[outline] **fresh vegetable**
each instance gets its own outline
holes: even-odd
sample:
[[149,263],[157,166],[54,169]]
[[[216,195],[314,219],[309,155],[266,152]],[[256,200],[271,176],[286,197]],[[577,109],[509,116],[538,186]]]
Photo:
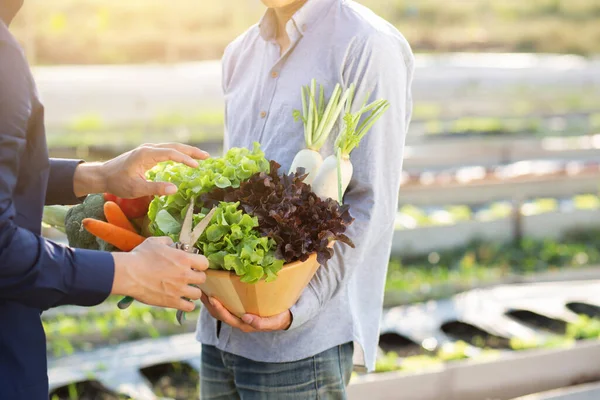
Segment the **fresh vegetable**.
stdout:
[[106,201],[104,205],[104,212],[107,222],[111,224],[122,228],[127,230],[131,232],[137,233],[137,232],[132,223],[131,223],[117,203],[110,201]]
[[[242,282],[254,283],[264,278],[268,281],[274,280],[283,265],[283,261],[275,257],[275,251],[276,243],[269,237],[262,237],[257,228],[259,224],[258,219],[243,212],[239,207],[239,203],[219,202],[210,223],[195,245],[209,261],[209,268],[233,271],[240,277]],[[155,222],[159,230],[177,240],[182,224],[182,219],[171,215],[165,210],[160,210]],[[208,212],[209,208],[203,208],[201,212],[194,215],[194,226],[201,222]]]
[[298,110],[294,110],[293,116],[296,121],[301,120],[304,125],[304,132],[306,147],[296,154],[290,168],[289,173],[296,173],[300,167],[307,174],[304,182],[311,185],[323,161],[321,154],[319,152],[321,148],[326,142],[343,108],[349,93],[348,91],[343,92],[340,85],[336,84],[326,107],[324,96],[324,87],[319,85],[318,89],[314,78],[310,85],[301,87],[302,105],[302,111]]
[[[278,272],[284,264],[282,260],[276,258],[274,250],[276,244],[274,240],[265,236],[261,236],[257,228],[259,224],[258,219],[249,215],[238,209],[239,203],[229,203],[223,202],[218,205],[217,210],[205,231],[200,238],[197,245],[209,261],[209,268],[233,271],[240,277],[242,282],[254,283],[264,278],[268,282],[274,280]],[[195,216],[196,223],[200,222],[204,217],[203,213]]]
[[43,214],[42,221],[46,224],[53,228],[65,233],[65,219],[68,211],[70,207],[66,206],[58,205],[53,205],[51,206],[45,206],[43,210]]
[[194,219],[195,224],[203,218],[207,210],[216,206],[219,210],[196,245],[209,260],[210,268],[234,271],[246,282],[252,283],[264,278],[271,281],[285,262],[303,261],[316,252],[319,263],[324,263],[333,256],[332,242],[338,241],[354,246],[352,242],[344,233],[353,220],[348,211],[348,207],[340,206],[335,200],[319,198],[304,181],[306,174],[298,173],[287,175],[279,175],[280,165],[273,161],[267,161],[256,142],[253,150],[233,148],[222,158],[203,160],[197,169],[173,163],[163,163],[150,171],[147,177],[155,181],[168,181],[177,185],[179,189],[175,195],[158,197],[151,203],[148,215],[150,221],[149,230],[152,235],[159,236],[167,235],[177,241],[184,215],[190,200],[195,199],[196,205]]
[[[170,216],[177,221],[183,220],[184,215],[191,198],[211,191],[216,188],[239,187],[240,183],[258,172],[269,172],[269,163],[260,148],[259,144],[255,142],[252,150],[244,148],[231,148],[222,158],[210,158],[199,162],[199,166],[195,169],[182,164],[171,162],[162,162],[148,172],[148,180],[169,182],[178,186],[178,191],[175,195],[157,197],[151,202],[148,213],[149,223],[148,231],[156,236],[169,235],[173,237],[176,227],[169,218]],[[166,232],[160,229],[159,224],[167,230]]]
[[[350,154],[358,145],[374,124],[390,106],[386,100],[378,100],[366,105],[369,95],[367,95],[360,109],[352,114],[351,109],[354,98],[355,87],[353,83],[348,89],[349,93],[346,104],[346,112],[344,118],[344,127],[336,139],[335,146],[335,153],[325,159],[313,182],[313,191],[323,199],[328,198],[336,199],[342,204],[344,194],[351,180],[353,173],[353,166],[350,160]],[[369,112],[371,113],[361,122],[362,115]]]
[[288,263],[300,260],[305,261],[312,254],[316,252],[318,261],[323,264],[333,256],[333,249],[329,247],[331,242],[338,241],[354,247],[353,243],[344,233],[353,220],[347,206],[341,206],[333,199],[322,200],[311,191],[310,186],[303,182],[304,176],[298,173],[287,175],[279,175],[280,164],[271,160],[270,173],[262,172],[254,175],[237,189],[216,190],[201,197],[203,204],[209,207],[222,200],[229,202],[238,201],[245,212],[257,218],[259,232],[264,236],[272,238],[277,243],[276,257]]
[[102,194],[92,194],[87,196],[85,200],[80,204],[72,207],[67,211],[65,218],[65,229],[70,247],[96,250],[115,251],[114,247],[103,240],[95,236],[84,229],[82,223],[85,218],[92,218],[102,221],[106,221],[104,214],[104,198]]
[[132,250],[143,242],[145,238],[138,234],[106,222],[91,218],[85,218],[82,223],[83,227],[91,234],[109,243],[121,250],[127,252]]
[[138,198],[132,199],[125,199],[121,198],[109,193],[105,193],[104,196],[105,201],[111,201],[116,203],[122,210],[128,219],[133,219],[143,217],[147,214],[150,203],[152,200],[152,196],[146,196]]

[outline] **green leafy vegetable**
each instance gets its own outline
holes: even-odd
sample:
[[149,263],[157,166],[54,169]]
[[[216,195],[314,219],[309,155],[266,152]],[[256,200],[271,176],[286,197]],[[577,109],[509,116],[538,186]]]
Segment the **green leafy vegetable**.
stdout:
[[350,215],[348,206],[341,206],[333,199],[321,200],[303,180],[305,176],[298,173],[287,175],[279,175],[280,165],[271,160],[270,172],[257,173],[248,180],[242,183],[238,189],[229,188],[225,190],[218,189],[200,197],[204,205],[209,207],[222,201],[232,202],[237,200],[245,212],[256,217],[259,223],[257,229],[263,235],[274,239],[277,244],[276,256],[288,263],[296,261],[306,261],[310,255],[316,252],[319,263],[323,264],[333,256],[333,251],[329,246],[332,241],[339,241],[354,247],[353,243],[344,233],[353,220]]
[[[273,250],[276,245],[272,238],[262,237],[256,229],[258,225],[258,219],[243,212],[239,207],[239,203],[232,203],[220,202],[210,223],[199,239],[196,245],[207,258],[209,262],[209,268],[233,271],[240,277],[242,282],[255,283],[264,277],[267,282],[275,279],[278,271],[283,267],[283,260],[277,259]],[[205,217],[205,213],[194,216],[197,224]]]
[[169,212],[163,209],[157,213],[155,222],[159,229],[166,234],[176,234],[180,232],[181,228],[181,223],[174,218],[174,217],[169,214]]
[[[201,194],[207,193],[216,188],[238,188],[241,182],[249,178],[256,173],[269,171],[269,163],[260,148],[259,144],[255,142],[252,150],[244,148],[231,148],[222,158],[210,158],[199,162],[199,166],[195,169],[182,164],[169,161],[161,163],[147,173],[148,180],[174,183],[178,187],[178,191],[175,195],[155,197],[149,206],[148,217],[150,222],[149,229],[150,233],[155,236],[168,235],[175,239],[181,226],[177,227],[176,222],[180,225],[191,197],[196,197]],[[166,211],[167,213],[162,213],[159,218],[160,211]],[[175,219],[170,221],[169,216]]]

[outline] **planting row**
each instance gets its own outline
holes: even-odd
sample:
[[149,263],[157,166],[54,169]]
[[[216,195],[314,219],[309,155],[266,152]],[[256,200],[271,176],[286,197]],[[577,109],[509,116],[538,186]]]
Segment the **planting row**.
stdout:
[[507,315],[518,321],[548,334],[546,337],[534,337],[526,339],[516,337],[508,338],[497,336],[470,324],[455,321],[443,324],[441,330],[456,341],[444,343],[434,350],[429,350],[397,334],[385,334],[380,337],[380,347],[384,351],[377,361],[376,372],[380,373],[394,371],[418,372],[430,368],[438,366],[442,363],[466,359],[487,360],[500,357],[504,351],[519,351],[545,348],[543,349],[565,348],[572,347],[578,340],[600,340],[600,306],[584,303],[572,303],[568,305],[571,310],[578,314],[578,318],[572,323],[546,317],[529,311],[519,310],[511,312]]
[[[597,292],[598,280],[589,283],[569,282],[550,285],[527,285],[516,287],[507,286],[483,291],[471,291],[447,300],[394,308],[385,313],[379,343],[382,353],[378,360],[377,372],[400,371],[427,375],[431,371],[439,371],[444,365],[467,359],[486,363],[509,362],[512,354],[530,355],[523,350],[540,349],[575,349],[591,340],[600,338],[600,304]],[[158,396],[168,396],[177,400],[197,398],[199,356],[200,349],[192,334],[154,340],[144,340],[86,353],[81,353],[62,359],[53,359],[50,363],[50,386],[55,399],[119,398],[117,393],[125,393],[136,399],[154,399]],[[356,376],[349,391],[354,392],[353,384],[364,382],[364,376]],[[419,388],[415,387],[406,392],[416,396]],[[593,380],[593,375],[581,379]],[[578,298],[582,301],[570,301]]]
[[[585,161],[569,160],[522,160],[517,162],[487,167],[479,165],[459,165],[454,168],[439,170],[418,171],[404,170],[401,185],[403,194],[407,189],[425,189],[431,187],[446,187],[456,185],[462,186],[480,184],[504,184],[539,179],[554,180],[562,178],[577,179],[581,177],[592,176],[597,179],[600,174],[600,160]],[[600,144],[600,135],[598,139]]]
[[509,200],[495,202],[488,204],[467,205],[431,206],[420,207],[408,204],[401,206],[396,217],[396,229],[412,229],[429,226],[452,225],[468,221],[476,221],[487,222],[512,217],[517,211],[523,216],[531,216],[554,212],[571,212],[579,210],[600,210],[600,197],[592,194],[580,195],[567,198],[541,198],[526,200],[521,205]]
[[530,135],[535,136],[582,134],[592,133],[596,130],[600,130],[600,112],[595,111],[568,114],[492,117],[479,116],[442,119],[416,120],[411,123],[411,130],[418,134],[424,135],[424,139],[464,137],[474,136],[481,137],[489,136],[493,137],[500,136]]
[[[541,160],[550,166],[549,171],[550,175],[561,172],[561,165],[555,166],[556,161],[564,163],[575,161],[582,163],[588,162],[597,163],[599,157],[600,135],[592,133],[575,136],[550,136],[543,138],[539,138],[528,135],[524,135],[507,138],[503,137],[492,138],[478,137],[469,137],[449,139],[429,140],[407,144],[404,156],[405,161],[403,169],[411,174],[446,169],[457,170],[466,166],[471,167],[480,166],[492,171],[496,167],[513,163],[517,166],[530,163],[526,160]],[[542,173],[547,166],[541,165]],[[488,175],[486,179],[493,178],[493,175]]]

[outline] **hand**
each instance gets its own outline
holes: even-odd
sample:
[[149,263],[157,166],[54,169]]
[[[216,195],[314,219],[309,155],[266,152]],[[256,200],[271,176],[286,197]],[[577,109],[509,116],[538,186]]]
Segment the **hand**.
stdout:
[[201,289],[189,285],[198,285],[204,283],[206,279],[205,271],[208,267],[208,261],[204,256],[185,252],[171,247],[173,241],[167,237],[153,237],[148,239],[129,253],[112,253],[115,260],[115,276],[111,294],[130,296],[143,303],[151,305],[178,309],[187,312],[193,311],[195,307],[194,303],[181,298],[183,297],[198,301],[202,295]]
[[191,146],[175,143],[167,143],[165,144],[146,144],[103,163],[83,163],[76,168],[74,179],[74,191],[77,197],[81,197],[90,193],[98,193],[109,192],[119,197],[128,199],[156,195],[164,195],[173,194],[178,190],[175,185],[165,182],[148,182],[145,177],[146,172],[160,162],[165,161],[173,161],[183,163],[195,169],[198,165],[197,160],[205,159],[209,157],[208,153]]
[[277,315],[270,317],[261,317],[250,314],[243,315],[241,319],[230,313],[218,300],[213,297],[208,297],[202,293],[202,302],[212,317],[225,323],[246,333],[285,330],[289,328],[292,322],[292,316],[289,310]]

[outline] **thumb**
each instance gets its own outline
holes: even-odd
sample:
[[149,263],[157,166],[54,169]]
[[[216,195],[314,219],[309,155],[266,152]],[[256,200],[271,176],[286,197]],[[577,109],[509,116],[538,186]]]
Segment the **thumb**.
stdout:
[[158,196],[167,195],[172,195],[176,193],[178,189],[176,185],[166,182],[144,182],[140,190],[141,193],[140,196],[149,196],[160,195]]

